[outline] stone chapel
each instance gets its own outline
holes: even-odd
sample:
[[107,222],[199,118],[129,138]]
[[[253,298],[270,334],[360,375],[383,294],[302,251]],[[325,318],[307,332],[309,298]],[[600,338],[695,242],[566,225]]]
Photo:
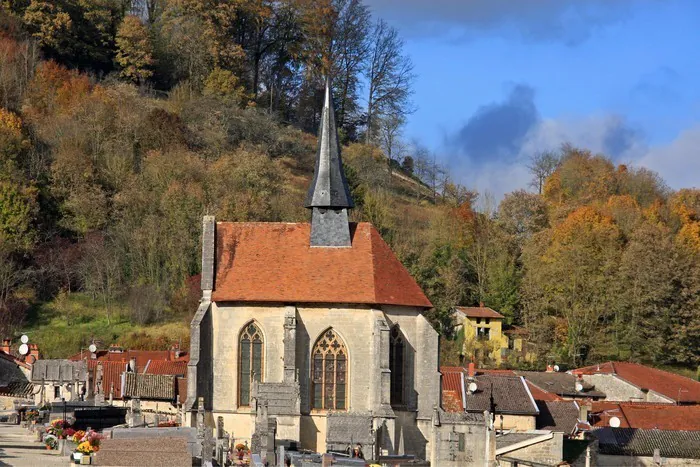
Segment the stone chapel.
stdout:
[[311,223],[216,222],[210,215],[203,220],[201,302],[191,325],[191,345],[186,406],[192,425],[199,398],[203,398],[210,426],[223,421],[223,429],[230,433],[236,443],[254,438],[262,412],[274,420],[277,442],[319,452],[361,443],[366,454],[411,454],[427,459],[435,408],[440,406],[440,376],[438,370],[438,335],[423,314],[432,304],[371,223],[349,223],[348,210],[354,206],[343,169],[330,87],[327,81],[314,176],[305,203],[311,211]]

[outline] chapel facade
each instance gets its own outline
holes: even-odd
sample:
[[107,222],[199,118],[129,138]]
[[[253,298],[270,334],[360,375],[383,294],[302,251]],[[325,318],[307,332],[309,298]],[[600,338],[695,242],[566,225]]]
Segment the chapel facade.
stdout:
[[314,176],[305,203],[311,211],[311,223],[241,223],[219,222],[207,215],[203,222],[201,301],[191,326],[191,344],[186,408],[192,425],[199,399],[203,399],[210,426],[223,422],[223,429],[230,433],[236,443],[251,439],[261,430],[261,414],[274,419],[277,442],[319,452],[361,444],[367,455],[410,454],[429,459],[430,441],[434,426],[434,412],[440,405],[440,375],[438,369],[438,335],[422,313],[433,305],[371,224],[348,222],[348,210],[354,207],[343,169],[330,87],[327,81]]

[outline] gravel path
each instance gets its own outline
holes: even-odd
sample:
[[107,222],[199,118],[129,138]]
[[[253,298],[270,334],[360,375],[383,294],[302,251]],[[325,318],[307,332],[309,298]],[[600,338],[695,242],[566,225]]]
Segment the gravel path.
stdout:
[[0,424],[0,466],[37,467],[60,465],[65,466],[69,465],[70,461],[68,456],[60,456],[46,450],[43,444],[35,441],[35,436],[31,433],[17,425]]

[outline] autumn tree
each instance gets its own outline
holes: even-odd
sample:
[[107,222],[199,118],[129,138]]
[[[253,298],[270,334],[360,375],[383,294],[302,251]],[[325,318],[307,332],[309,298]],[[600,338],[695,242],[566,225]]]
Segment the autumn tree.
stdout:
[[600,333],[600,326],[610,320],[610,304],[614,302],[613,287],[619,262],[620,251],[620,232],[612,220],[590,207],[581,207],[573,212],[562,222],[544,236],[538,235],[525,251],[526,263],[524,282],[526,320],[544,322],[548,317],[561,318],[565,327],[565,338],[552,344],[560,346],[563,353],[576,365],[584,362],[588,348],[605,355],[608,336]]
[[138,84],[142,84],[154,74],[151,68],[153,62],[152,51],[152,47],[148,33],[146,28],[138,17],[130,15],[124,18],[117,32],[116,39],[117,52],[116,56],[116,60],[121,69],[121,76]]

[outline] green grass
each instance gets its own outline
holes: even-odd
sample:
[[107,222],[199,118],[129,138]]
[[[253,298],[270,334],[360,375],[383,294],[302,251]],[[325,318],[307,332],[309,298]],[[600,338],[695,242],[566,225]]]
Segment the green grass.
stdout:
[[118,304],[111,307],[109,319],[103,305],[84,294],[75,293],[60,295],[53,301],[37,305],[31,315],[29,323],[22,331],[30,337],[30,342],[38,345],[43,358],[63,358],[77,353],[84,349],[94,340],[99,341],[102,348],[117,342],[127,348],[135,348],[154,350],[167,350],[172,343],[179,342],[187,349],[189,338],[189,327],[184,319],[167,323],[146,326],[135,324],[125,317],[127,310],[124,305]]

